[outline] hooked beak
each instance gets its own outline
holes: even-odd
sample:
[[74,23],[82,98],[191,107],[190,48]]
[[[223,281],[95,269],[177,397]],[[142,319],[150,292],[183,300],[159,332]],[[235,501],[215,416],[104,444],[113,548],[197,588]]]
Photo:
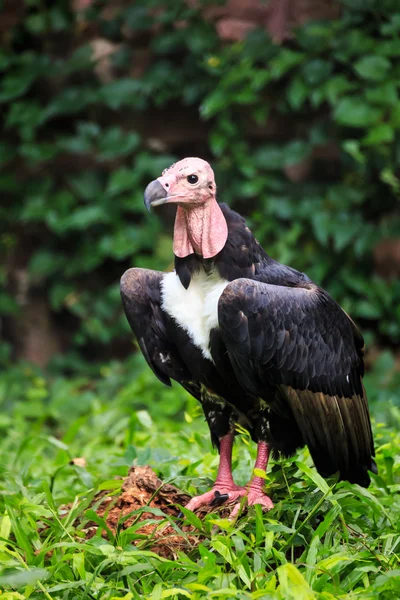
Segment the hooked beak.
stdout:
[[162,185],[158,180],[153,180],[155,181],[150,182],[146,188],[144,194],[144,202],[147,209],[149,212],[151,207],[158,206],[167,202],[168,200],[168,193]]

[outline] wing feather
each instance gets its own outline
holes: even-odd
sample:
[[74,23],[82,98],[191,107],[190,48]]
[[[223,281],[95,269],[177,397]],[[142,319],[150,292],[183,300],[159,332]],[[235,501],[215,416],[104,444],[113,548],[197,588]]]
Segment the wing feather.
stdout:
[[161,308],[160,285],[164,273],[146,269],[132,268],[125,272],[121,279],[121,296],[125,314],[148,364],[158,378],[166,385],[171,385],[171,378],[179,382],[195,396],[199,398],[198,386],[190,383],[192,378],[173,342],[167,332],[165,315]]
[[339,470],[342,478],[365,485],[369,484],[368,470],[375,470],[373,442],[366,395],[362,383],[363,367],[363,339],[353,322],[333,299],[324,290],[307,281],[300,287],[288,287],[268,284],[246,279],[237,279],[226,287],[219,301],[219,324],[224,342],[240,383],[245,389],[262,397],[272,385],[279,389],[270,406],[274,411],[274,402],[285,405],[287,413],[294,418],[320,472],[327,476]]

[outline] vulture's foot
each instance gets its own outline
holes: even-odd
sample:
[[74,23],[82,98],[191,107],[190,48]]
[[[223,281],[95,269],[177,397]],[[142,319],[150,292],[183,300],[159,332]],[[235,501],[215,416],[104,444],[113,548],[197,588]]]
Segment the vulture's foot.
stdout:
[[186,506],[187,509],[194,511],[203,506],[217,507],[227,502],[232,502],[247,494],[247,489],[233,483],[230,485],[215,485],[210,491],[198,496],[193,497]]
[[[264,478],[257,475],[255,475],[247,487],[246,499],[248,506],[259,504],[263,507],[264,510],[271,510],[274,506],[272,500],[264,493]],[[267,443],[263,441],[258,441],[257,457],[255,465],[255,469],[266,471],[270,451]],[[238,502],[234,507],[231,513],[230,517],[235,518],[239,513],[242,503]]]
[[[273,509],[274,505],[270,497],[265,494],[262,489],[253,489],[250,487],[248,493],[246,497],[246,501],[245,505],[252,506],[256,504],[260,504],[263,508],[263,510],[268,510]],[[238,502],[234,507],[230,515],[230,518],[235,518],[238,514],[240,510],[241,506],[241,502]]]

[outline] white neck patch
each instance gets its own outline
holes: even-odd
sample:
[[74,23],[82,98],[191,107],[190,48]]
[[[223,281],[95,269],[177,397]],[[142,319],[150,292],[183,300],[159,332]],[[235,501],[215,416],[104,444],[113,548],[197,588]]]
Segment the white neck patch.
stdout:
[[186,331],[195,345],[202,350],[203,356],[212,361],[209,345],[210,330],[218,326],[218,301],[223,291],[229,282],[214,272],[208,275],[201,269],[198,273],[194,274],[187,291],[182,284],[176,272],[166,273],[161,282],[161,305],[163,310],[169,314],[180,327]]

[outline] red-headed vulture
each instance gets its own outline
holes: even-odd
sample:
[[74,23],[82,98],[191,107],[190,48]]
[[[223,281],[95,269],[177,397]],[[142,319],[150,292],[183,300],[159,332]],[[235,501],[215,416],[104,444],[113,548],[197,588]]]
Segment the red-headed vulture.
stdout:
[[174,379],[201,402],[213,442],[220,454],[218,474],[212,490],[191,500],[187,508],[194,510],[203,504],[217,504],[246,495],[248,504],[259,504],[268,509],[273,506],[272,500],[264,493],[262,477],[254,476],[247,487],[236,486],[232,477],[231,460],[236,423],[247,428],[258,447],[256,467],[266,470],[269,454],[289,456],[307,444],[319,474],[326,476],[338,473],[339,477],[367,487],[371,481],[368,471],[376,472],[373,443],[367,400],[363,384],[363,338],[352,320],[331,297],[304,274],[269,257],[254,237],[243,218],[226,205],[217,202],[214,174],[210,164],[199,158],[186,158],[166,169],[159,178],[149,184],[145,191],[145,206],[151,208],[171,202],[177,206],[173,240],[175,271],[167,273],[138,268],[129,269],[121,279],[121,291],[124,310],[144,356],[156,376],[168,386]]

